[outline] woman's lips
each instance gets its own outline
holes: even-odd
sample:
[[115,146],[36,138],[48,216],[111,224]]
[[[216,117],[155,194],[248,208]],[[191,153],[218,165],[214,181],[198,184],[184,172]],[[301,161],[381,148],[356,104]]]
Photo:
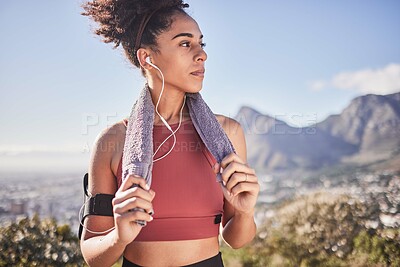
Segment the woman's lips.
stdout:
[[205,70],[204,69],[202,70],[198,70],[191,73],[192,75],[200,77],[204,77]]

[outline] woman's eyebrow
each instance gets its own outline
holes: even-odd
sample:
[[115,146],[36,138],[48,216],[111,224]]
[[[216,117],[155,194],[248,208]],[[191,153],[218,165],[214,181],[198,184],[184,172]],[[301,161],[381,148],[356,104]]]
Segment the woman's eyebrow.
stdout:
[[[194,35],[190,33],[180,33],[178,34],[171,39],[171,40],[175,40],[173,39],[180,37],[185,37],[194,38]],[[201,34],[200,39],[203,39],[203,35],[202,36]]]

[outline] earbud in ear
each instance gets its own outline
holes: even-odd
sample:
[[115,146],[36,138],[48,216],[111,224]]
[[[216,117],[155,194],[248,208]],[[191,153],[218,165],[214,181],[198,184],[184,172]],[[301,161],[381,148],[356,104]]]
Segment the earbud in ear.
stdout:
[[151,62],[150,56],[146,57],[146,62],[151,66],[157,69],[159,68],[157,66]]
[[156,65],[151,62],[150,56],[148,56],[148,58],[147,56],[145,60],[146,62],[147,63],[151,66],[155,68],[160,71],[161,71]]

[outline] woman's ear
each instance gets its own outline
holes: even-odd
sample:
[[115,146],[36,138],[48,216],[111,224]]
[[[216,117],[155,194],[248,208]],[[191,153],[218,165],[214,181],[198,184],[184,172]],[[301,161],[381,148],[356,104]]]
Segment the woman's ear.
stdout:
[[136,55],[140,65],[143,69],[149,69],[151,66],[146,62],[146,58],[149,57],[149,53],[146,49],[142,48],[141,48],[137,51]]

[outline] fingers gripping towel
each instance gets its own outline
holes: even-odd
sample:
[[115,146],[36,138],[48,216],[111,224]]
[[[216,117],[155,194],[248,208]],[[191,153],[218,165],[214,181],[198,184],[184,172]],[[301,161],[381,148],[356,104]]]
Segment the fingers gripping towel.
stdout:
[[[153,129],[155,110],[152,100],[149,86],[146,84],[132,108],[128,123],[123,151],[122,174],[122,180],[126,179],[129,175],[134,174],[144,178],[149,186],[151,186],[153,161]],[[190,117],[195,128],[204,144],[217,161],[220,163],[225,156],[235,151],[230,141],[215,116],[212,112],[199,93],[187,93],[186,101],[189,111]]]

